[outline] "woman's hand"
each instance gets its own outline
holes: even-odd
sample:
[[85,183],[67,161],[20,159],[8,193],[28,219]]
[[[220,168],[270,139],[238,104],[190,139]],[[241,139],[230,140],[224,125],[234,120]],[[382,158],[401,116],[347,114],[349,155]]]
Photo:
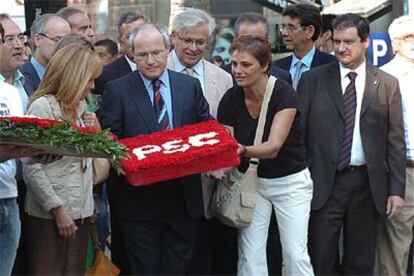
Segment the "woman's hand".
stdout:
[[83,120],[86,127],[92,127],[99,131],[101,130],[101,127],[99,122],[97,118],[95,113],[89,112],[85,112],[83,115]]
[[58,230],[60,235],[66,238],[75,238],[76,236],[76,232],[78,228],[73,220],[66,210],[63,206],[60,206],[51,210],[54,216]]
[[206,172],[206,176],[216,179],[220,180],[226,177],[227,172],[231,170],[233,168],[227,167],[229,168],[217,169],[219,170],[210,171]]

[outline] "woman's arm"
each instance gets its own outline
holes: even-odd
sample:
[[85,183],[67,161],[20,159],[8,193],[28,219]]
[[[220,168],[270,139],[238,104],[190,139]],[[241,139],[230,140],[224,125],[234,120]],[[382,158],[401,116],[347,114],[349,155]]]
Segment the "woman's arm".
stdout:
[[297,110],[296,108],[288,108],[280,111],[276,113],[273,119],[268,140],[265,142],[256,146],[246,146],[246,150],[244,150],[242,145],[239,146],[239,154],[245,151],[244,156],[249,157],[264,159],[270,159],[275,158],[278,154],[283,145],[287,138],[290,132]]

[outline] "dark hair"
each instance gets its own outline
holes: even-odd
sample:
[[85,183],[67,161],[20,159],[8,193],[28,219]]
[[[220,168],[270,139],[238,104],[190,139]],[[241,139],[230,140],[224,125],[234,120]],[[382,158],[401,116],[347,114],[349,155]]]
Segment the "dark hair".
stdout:
[[322,22],[320,11],[315,6],[307,4],[294,4],[286,7],[283,12],[281,16],[288,16],[292,18],[296,18],[300,20],[301,27],[313,26],[315,30],[314,34],[311,40],[316,41],[319,36],[321,30]]
[[4,37],[4,31],[1,21],[0,24],[0,33],[2,41],[3,41]]
[[250,12],[246,12],[237,17],[234,27],[234,30],[235,36],[239,36],[238,35],[240,28],[240,26],[244,24],[250,25],[254,25],[260,23],[264,24],[266,28],[266,35],[268,35],[268,22],[266,18],[262,15],[258,13]]
[[121,28],[123,24],[128,24],[135,21],[142,19],[144,22],[145,23],[149,23],[150,21],[149,19],[144,13],[140,12],[127,12],[123,14],[122,14],[119,19],[117,25],[119,37],[121,37],[122,33],[122,29]]
[[102,46],[106,48],[109,53],[113,56],[117,55],[118,53],[118,47],[117,43],[110,39],[104,39],[97,41],[95,44],[95,46]]
[[338,16],[334,14],[323,14],[321,15],[322,19],[322,27],[321,32],[322,34],[328,31],[329,29],[332,33],[333,32],[333,28],[332,26],[333,20]]
[[359,15],[351,13],[346,13],[348,14],[339,15],[333,22],[333,29],[336,30],[351,28],[355,27],[357,30],[359,38],[360,36],[361,41],[365,41],[368,37],[370,32],[370,29],[368,20]]
[[7,20],[11,20],[11,17],[6,13],[1,13],[0,16],[0,21]]
[[242,36],[238,37],[232,42],[231,47],[231,53],[237,50],[237,51],[242,52],[246,52],[252,55],[259,63],[261,67],[267,66],[269,71],[272,62],[271,45],[268,39],[260,36],[249,36],[245,35],[247,36]]

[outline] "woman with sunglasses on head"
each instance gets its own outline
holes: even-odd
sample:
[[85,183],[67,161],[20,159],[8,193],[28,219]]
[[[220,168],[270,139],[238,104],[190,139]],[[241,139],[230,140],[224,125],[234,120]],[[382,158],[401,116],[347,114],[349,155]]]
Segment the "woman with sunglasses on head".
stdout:
[[268,40],[261,37],[243,36],[236,39],[231,45],[232,57],[232,72],[237,82],[237,86],[229,90],[223,97],[219,105],[218,114],[218,120],[228,128],[234,135],[239,144],[239,154],[242,160],[238,168],[242,173],[247,170],[250,158],[259,158],[257,196],[252,222],[249,227],[238,230],[238,275],[268,275],[266,256],[266,244],[271,213],[274,207],[283,248],[282,252],[285,265],[285,275],[314,275],[307,249],[307,236],[308,224],[312,194],[312,183],[305,159],[305,149],[300,130],[298,103],[297,97],[292,87],[283,80],[277,80],[271,93],[265,121],[262,143],[253,146],[254,139],[265,92],[269,79],[268,70],[271,63],[271,46]]
[[[83,275],[86,259],[90,224],[89,219],[93,214],[92,173],[92,158],[64,156],[63,158],[48,164],[26,164],[23,168],[24,177],[27,187],[25,211],[28,215],[29,243],[29,273],[36,275]],[[53,56],[47,66],[45,75],[39,87],[30,99],[28,114],[44,118],[59,119],[69,121],[80,127],[93,127],[96,123],[96,117],[87,115],[87,105],[85,100],[90,90],[94,88],[94,79],[100,75],[102,70],[102,63],[90,46],[78,44],[70,44],[59,49]]]

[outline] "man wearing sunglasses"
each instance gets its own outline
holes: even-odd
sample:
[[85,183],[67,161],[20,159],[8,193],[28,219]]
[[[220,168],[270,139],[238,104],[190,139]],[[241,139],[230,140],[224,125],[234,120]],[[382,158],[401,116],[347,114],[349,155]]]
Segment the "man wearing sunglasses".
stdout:
[[321,52],[315,48],[315,42],[319,36],[322,24],[320,12],[316,7],[306,4],[294,4],[286,7],[282,14],[282,24],[280,30],[284,44],[288,50],[292,51],[292,55],[281,59],[274,62],[275,65],[290,72],[293,86],[296,90],[301,74],[304,72],[316,67],[330,62],[336,59],[331,55]]
[[31,27],[31,34],[34,50],[34,54],[31,59],[24,64],[21,68],[21,70],[27,81],[30,81],[35,91],[37,89],[44,75],[46,66],[51,58],[56,43],[64,36],[71,33],[70,25],[62,18],[54,14],[48,13],[50,14],[44,14],[36,18]]

